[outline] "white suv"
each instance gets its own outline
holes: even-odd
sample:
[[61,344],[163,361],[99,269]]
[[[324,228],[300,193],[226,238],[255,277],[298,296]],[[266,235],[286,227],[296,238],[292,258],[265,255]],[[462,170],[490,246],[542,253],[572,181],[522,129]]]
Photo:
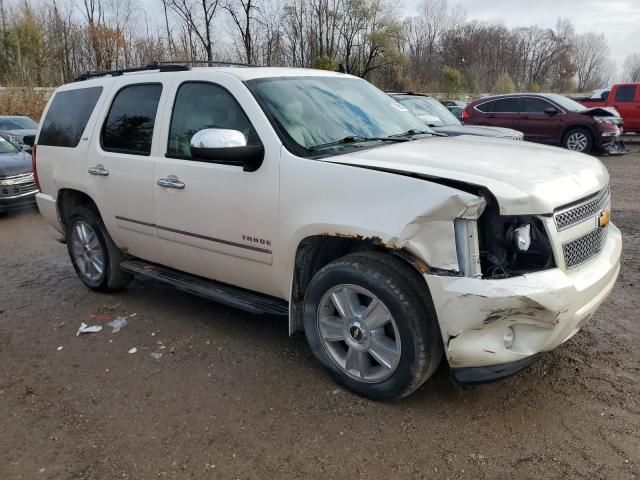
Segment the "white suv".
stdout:
[[290,334],[304,331],[314,355],[336,380],[357,393],[376,399],[394,399],[410,394],[432,375],[444,354],[456,380],[479,383],[510,376],[571,337],[584,325],[612,288],[619,272],[621,233],[609,220],[610,200],[607,171],[597,159],[555,148],[489,138],[462,136],[447,138],[435,134],[401,105],[362,79],[337,73],[300,69],[223,67],[190,69],[179,65],[153,65],[145,69],[88,75],[55,91],[44,113],[37,139],[38,206],[50,225],[65,235],[71,260],[81,280],[92,290],[110,291],[122,288],[137,274],[256,313],[288,315]]

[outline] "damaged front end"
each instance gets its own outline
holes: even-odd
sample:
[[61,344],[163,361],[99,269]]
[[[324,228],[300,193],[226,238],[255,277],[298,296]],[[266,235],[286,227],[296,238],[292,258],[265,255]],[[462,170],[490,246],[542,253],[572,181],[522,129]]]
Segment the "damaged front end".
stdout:
[[[554,348],[573,336],[590,318],[612,288],[618,275],[622,236],[614,225],[608,225],[608,234],[599,254],[595,259],[577,269],[568,269],[564,261],[555,261],[569,232],[563,232],[562,240],[558,239],[553,215],[501,215],[498,202],[491,193],[479,187],[465,186],[466,191],[477,196],[476,208],[461,211],[453,222],[457,268],[448,270],[436,269],[424,273],[435,306],[449,364],[455,378],[464,383],[480,383],[496,380],[517,372],[532,363],[540,353]],[[427,248],[415,242],[415,235],[405,245],[411,252],[423,258]],[[419,239],[427,240],[424,234]]]

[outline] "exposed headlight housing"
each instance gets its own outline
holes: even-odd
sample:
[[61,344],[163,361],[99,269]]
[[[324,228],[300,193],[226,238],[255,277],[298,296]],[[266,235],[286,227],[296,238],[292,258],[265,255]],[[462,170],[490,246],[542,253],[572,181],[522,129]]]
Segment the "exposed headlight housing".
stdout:
[[14,135],[8,135],[9,140],[13,143],[18,145],[22,145],[23,143],[23,138],[22,136]]
[[531,224],[527,224],[521,226],[514,229],[514,236],[515,246],[518,251],[525,252],[529,250],[531,243]]
[[594,116],[593,118],[599,123],[608,123],[616,125],[618,125],[622,123],[622,119],[620,117],[608,116]]

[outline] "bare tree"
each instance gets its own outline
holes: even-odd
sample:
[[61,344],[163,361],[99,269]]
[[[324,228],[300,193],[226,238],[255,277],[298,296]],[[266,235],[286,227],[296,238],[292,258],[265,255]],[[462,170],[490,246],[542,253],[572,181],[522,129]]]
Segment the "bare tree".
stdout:
[[624,80],[632,82],[640,82],[640,53],[635,53],[626,57],[624,64]]
[[[189,37],[195,36],[204,50],[208,61],[213,61],[213,47],[212,28],[215,15],[219,5],[219,0],[162,0],[166,7],[173,11],[185,25]],[[96,1],[94,0],[83,0],[86,1]]]
[[255,62],[256,54],[254,41],[255,35],[255,30],[257,22],[256,16],[259,12],[259,8],[256,0],[228,0],[221,6],[227,11],[233,22],[240,36],[243,49],[243,53],[246,63],[251,64]]
[[611,64],[607,62],[610,52],[604,35],[593,32],[587,32],[576,37],[574,48],[574,60],[576,67],[577,87],[580,92],[587,90],[597,88],[604,85],[611,72],[606,71],[611,68]]

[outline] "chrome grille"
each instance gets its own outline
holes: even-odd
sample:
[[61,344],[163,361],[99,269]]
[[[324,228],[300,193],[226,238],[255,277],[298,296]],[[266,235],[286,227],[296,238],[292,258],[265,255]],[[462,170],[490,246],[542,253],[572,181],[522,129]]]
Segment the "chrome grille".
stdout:
[[30,173],[4,177],[0,177],[0,198],[14,198],[31,193],[35,193],[38,189],[34,181],[33,175]]
[[608,228],[598,228],[586,234],[571,241],[567,242],[562,245],[566,268],[572,268],[582,264],[599,254],[605,244]]
[[610,200],[610,189],[608,185],[607,187],[579,204],[564,208],[554,213],[554,220],[558,231],[561,231],[595,216],[607,206]]

